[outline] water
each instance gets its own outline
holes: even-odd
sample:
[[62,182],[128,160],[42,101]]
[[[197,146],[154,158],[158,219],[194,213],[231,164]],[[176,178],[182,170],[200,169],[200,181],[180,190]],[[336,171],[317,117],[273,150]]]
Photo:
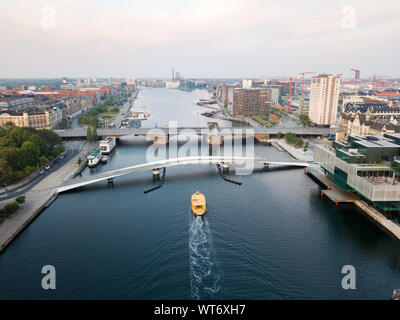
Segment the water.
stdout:
[[216,255],[215,254],[211,239],[211,233],[207,217],[196,216],[192,218],[189,237],[190,265],[191,287],[191,297],[194,299],[217,299],[221,293],[220,274]]
[[[248,176],[234,177],[244,183],[240,186],[222,180],[214,165],[168,167],[165,184],[156,191],[144,195],[143,190],[153,185],[151,171],[117,178],[114,187],[108,187],[102,182],[62,195],[10,244],[0,256],[0,298],[30,299],[34,298],[109,299],[195,299],[199,298],[236,299],[389,299],[394,288],[400,287],[400,263],[399,244],[360,214],[352,210],[340,210],[321,197],[320,188],[301,169],[261,171]],[[144,162],[148,144],[143,137],[122,138],[108,165],[100,165],[92,171],[84,170],[83,176]],[[154,117],[159,109],[174,109],[176,97],[185,97],[189,109],[196,108],[191,101],[199,96],[209,97],[205,91],[185,92],[162,89],[142,90],[144,102]],[[47,292],[41,288],[42,265],[54,265],[57,273],[57,290]],[[207,215],[198,219],[191,214],[190,197],[197,190],[205,194],[207,205]],[[356,268],[357,290],[345,290],[341,289],[342,267],[351,264]],[[274,160],[292,160],[289,155],[261,145],[255,145],[255,154]],[[152,104],[164,94],[170,97],[162,104]]]

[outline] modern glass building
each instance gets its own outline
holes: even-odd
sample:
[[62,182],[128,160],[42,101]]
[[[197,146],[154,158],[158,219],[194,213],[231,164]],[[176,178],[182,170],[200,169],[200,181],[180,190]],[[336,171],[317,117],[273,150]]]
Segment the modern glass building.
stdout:
[[350,136],[346,142],[341,142],[335,141],[331,147],[319,146],[314,146],[314,159],[319,164],[326,174],[338,187],[347,192],[354,192],[371,202],[377,207],[384,211],[400,211],[400,135],[396,134],[388,134],[383,137],[379,136]]

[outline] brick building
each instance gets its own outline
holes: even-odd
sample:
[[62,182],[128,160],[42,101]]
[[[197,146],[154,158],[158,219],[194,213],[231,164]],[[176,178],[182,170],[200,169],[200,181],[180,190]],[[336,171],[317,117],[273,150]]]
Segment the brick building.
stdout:
[[233,89],[233,96],[232,111],[234,117],[250,117],[256,115],[270,115],[271,103],[271,91],[268,89]]

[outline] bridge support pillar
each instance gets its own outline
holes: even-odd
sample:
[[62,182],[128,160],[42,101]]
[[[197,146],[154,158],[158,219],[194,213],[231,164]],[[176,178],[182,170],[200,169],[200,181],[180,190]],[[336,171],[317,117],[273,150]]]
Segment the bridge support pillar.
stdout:
[[223,173],[228,173],[229,171],[229,165],[225,163],[222,163]]
[[157,167],[157,169],[153,169],[152,171],[153,177],[153,181],[158,181],[160,178],[160,171]]
[[268,170],[269,168],[269,163],[264,163],[264,170]]
[[153,143],[158,144],[168,144],[169,142],[169,135],[167,134],[150,134],[146,136],[152,139],[153,139]]
[[108,185],[113,185],[113,177],[109,178],[107,180]]
[[223,140],[223,136],[221,135],[208,135],[207,137],[207,141],[209,144],[210,145],[221,145]]

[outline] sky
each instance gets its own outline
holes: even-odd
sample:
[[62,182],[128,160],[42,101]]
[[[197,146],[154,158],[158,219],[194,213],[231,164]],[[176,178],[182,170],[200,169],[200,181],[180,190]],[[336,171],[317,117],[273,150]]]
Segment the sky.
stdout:
[[148,0],[144,1],[124,0],[0,0],[0,78],[81,77],[170,77],[172,68],[186,78],[261,78],[269,76],[289,76],[298,77],[300,72],[342,73],[344,77],[353,77],[352,67],[361,70],[361,77],[366,78],[375,75],[400,77],[399,41],[400,23],[400,0],[301,0]]

